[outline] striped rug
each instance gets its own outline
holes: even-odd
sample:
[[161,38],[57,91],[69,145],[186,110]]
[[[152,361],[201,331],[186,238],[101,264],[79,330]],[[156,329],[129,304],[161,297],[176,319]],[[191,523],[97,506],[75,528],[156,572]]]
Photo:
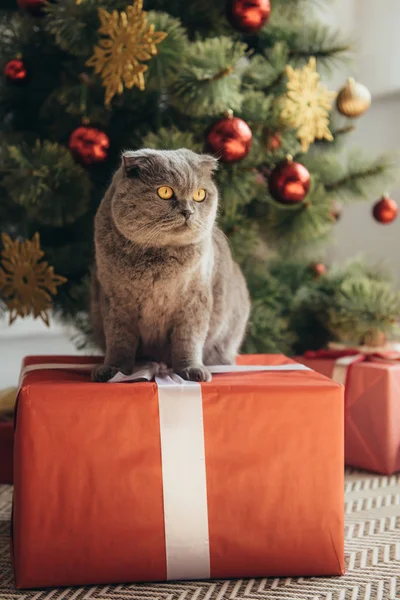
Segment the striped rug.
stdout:
[[114,586],[96,586],[88,588],[71,588],[29,591],[19,591],[14,588],[9,552],[9,527],[12,487],[0,485],[0,600],[221,600],[400,600],[400,476],[385,477],[351,471],[346,473],[346,551],[347,573],[343,578],[293,578],[172,583],[168,584],[138,584]]

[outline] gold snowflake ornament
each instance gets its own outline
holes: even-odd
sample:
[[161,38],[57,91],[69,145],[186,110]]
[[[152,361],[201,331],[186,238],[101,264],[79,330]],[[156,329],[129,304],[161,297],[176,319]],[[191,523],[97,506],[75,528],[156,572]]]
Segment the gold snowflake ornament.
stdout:
[[281,117],[287,124],[297,129],[297,136],[301,142],[302,149],[305,153],[316,139],[326,139],[332,142],[333,136],[329,129],[329,113],[332,107],[332,102],[336,95],[320,83],[320,76],[316,69],[316,57],[311,57],[308,64],[301,69],[294,69],[288,65],[286,71],[288,77],[287,92],[284,98],[284,104]]
[[67,281],[64,277],[55,275],[53,268],[46,262],[40,261],[45,254],[40,247],[40,239],[37,232],[31,240],[21,241],[17,240],[13,241],[8,235],[2,234],[3,251],[1,256],[0,269],[0,296],[7,306],[10,312],[10,324],[14,322],[17,316],[24,317],[33,314],[34,318],[40,317],[46,325],[50,325],[47,311],[51,306],[52,299],[51,295],[57,295],[57,287]]
[[111,14],[101,7],[98,12],[101,25],[98,32],[106,37],[100,40],[98,45],[94,47],[94,55],[86,62],[88,66],[94,67],[95,73],[100,74],[103,81],[103,85],[106,89],[105,98],[105,103],[107,107],[116,93],[121,94],[125,88],[131,89],[135,86],[143,91],[145,87],[144,74],[149,67],[142,63],[151,59],[157,52],[156,45],[166,38],[167,33],[154,31],[154,25],[148,24],[145,11],[143,11],[143,0],[136,0],[132,6],[128,6],[125,11],[119,13],[115,9]]

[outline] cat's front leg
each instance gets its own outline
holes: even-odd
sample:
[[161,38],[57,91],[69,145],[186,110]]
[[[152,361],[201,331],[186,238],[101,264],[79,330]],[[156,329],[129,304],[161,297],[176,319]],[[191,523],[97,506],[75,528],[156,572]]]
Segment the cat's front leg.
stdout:
[[135,328],[128,325],[123,319],[119,319],[115,314],[109,313],[104,321],[104,326],[106,341],[106,352],[104,364],[96,366],[93,370],[92,375],[92,380],[99,382],[107,382],[119,372],[126,374],[131,374],[134,367],[139,338]]
[[206,335],[206,330],[203,330],[199,327],[193,328],[189,322],[175,327],[171,336],[172,348],[172,364],[173,370],[185,380],[201,382],[211,381],[211,375],[207,368],[203,365],[203,351]]

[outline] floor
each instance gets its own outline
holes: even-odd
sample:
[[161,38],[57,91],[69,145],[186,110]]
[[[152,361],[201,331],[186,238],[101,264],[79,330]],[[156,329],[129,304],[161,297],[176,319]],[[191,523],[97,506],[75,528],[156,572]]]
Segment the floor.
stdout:
[[0,486],[0,600],[197,600],[400,600],[400,476],[384,477],[349,470],[346,475],[345,493],[346,503],[346,554],[347,574],[340,578],[292,578],[228,581],[183,582],[160,584],[137,584],[114,586],[95,586],[88,588],[68,588],[28,591],[19,591],[14,588],[9,548],[9,537],[12,490],[11,486]]

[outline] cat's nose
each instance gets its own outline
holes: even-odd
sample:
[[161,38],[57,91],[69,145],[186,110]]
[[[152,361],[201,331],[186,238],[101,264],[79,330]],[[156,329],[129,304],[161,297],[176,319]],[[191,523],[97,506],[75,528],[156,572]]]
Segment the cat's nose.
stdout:
[[184,216],[186,221],[190,219],[194,212],[193,208],[191,207],[187,204],[183,205],[185,206],[181,206],[180,211],[183,216]]

